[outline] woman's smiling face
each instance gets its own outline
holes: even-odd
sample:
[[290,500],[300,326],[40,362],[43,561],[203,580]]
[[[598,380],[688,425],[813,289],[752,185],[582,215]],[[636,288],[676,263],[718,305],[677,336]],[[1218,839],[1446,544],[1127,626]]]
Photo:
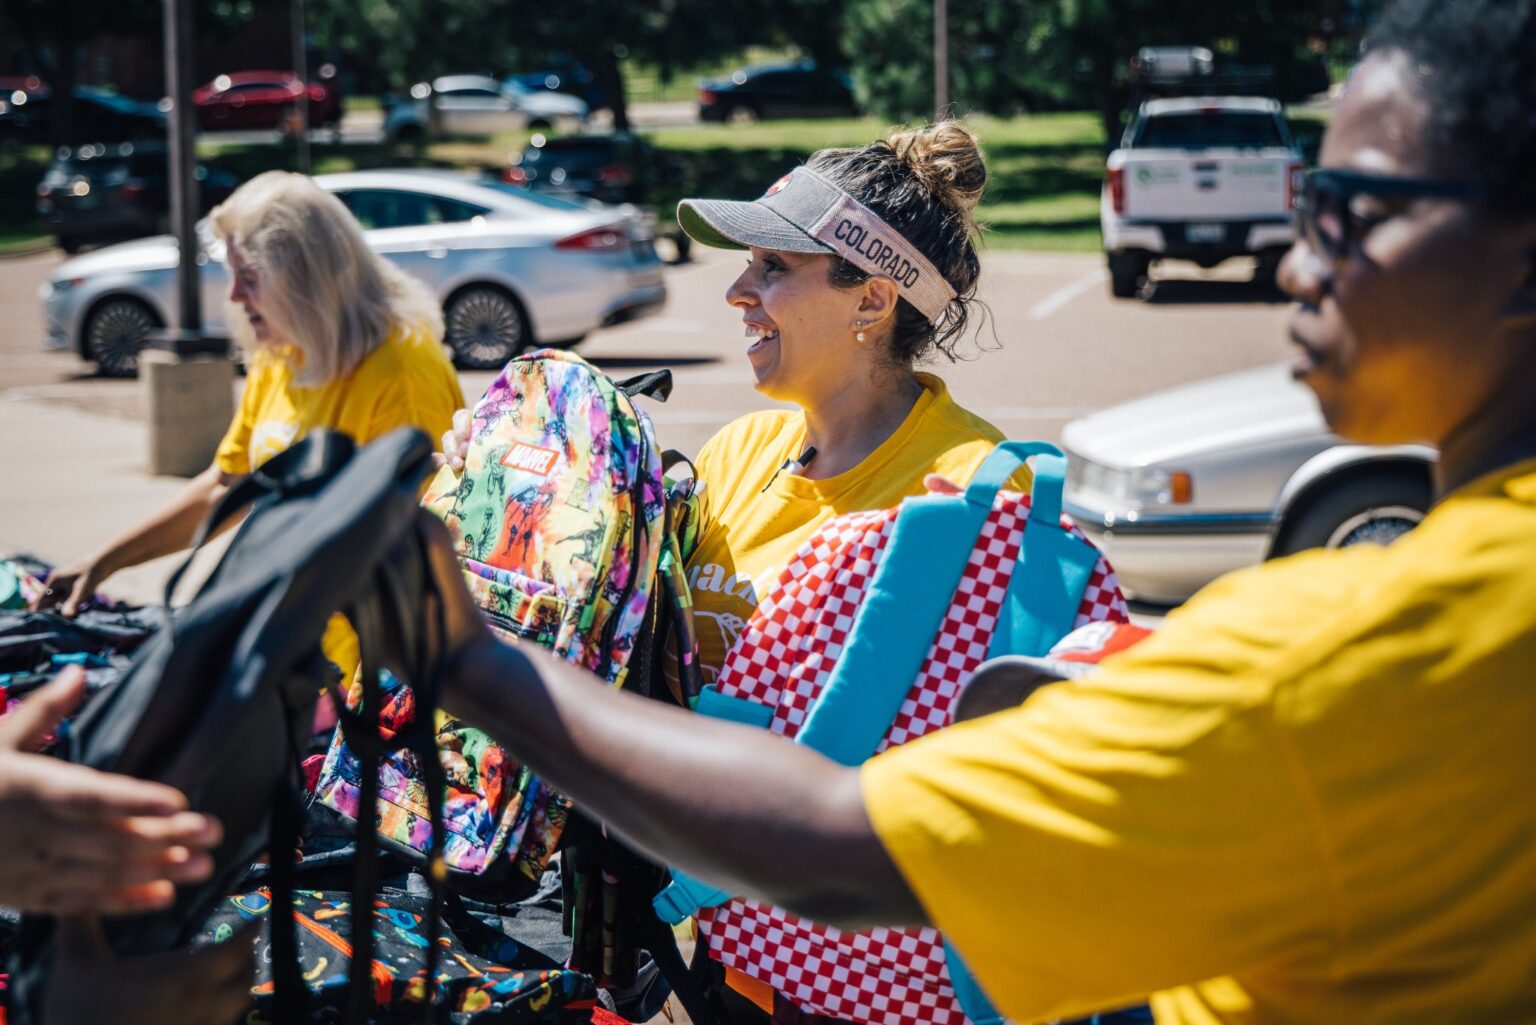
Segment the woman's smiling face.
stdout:
[[767,397],[805,406],[840,387],[852,373],[870,373],[879,362],[879,349],[873,332],[862,346],[854,340],[864,296],[860,289],[841,289],[831,285],[831,255],[803,254],[753,248],[749,251],[748,266],[726,292],[727,301],[742,312],[756,389]]

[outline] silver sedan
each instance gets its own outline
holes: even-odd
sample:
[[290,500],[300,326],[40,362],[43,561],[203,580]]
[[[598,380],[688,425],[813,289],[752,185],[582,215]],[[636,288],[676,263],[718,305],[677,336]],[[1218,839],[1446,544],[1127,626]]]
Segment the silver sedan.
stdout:
[[[570,345],[602,326],[649,315],[663,305],[667,292],[649,229],[640,220],[605,210],[595,210],[463,174],[425,171],[375,171],[317,176],[316,182],[337,195],[362,222],[371,248],[432,287],[443,305],[449,343],[461,367],[494,369],[530,345]],[[173,237],[159,236],[105,248],[64,262],[41,289],[49,349],[73,349],[109,376],[129,376],[137,371],[138,355],[156,329],[178,326],[174,279],[179,254]],[[222,332],[223,299],[229,285],[221,246],[204,235],[199,261],[205,326],[210,333]]]
[[1423,446],[1373,447],[1349,444],[1329,432],[1310,390],[1292,380],[1287,366],[1275,365],[1193,383],[1095,413],[1064,426],[1061,444],[1070,457],[1065,509],[1110,559],[1127,594],[1143,601],[1175,604],[1226,572],[1313,547],[1341,547],[1364,542],[1388,543],[1420,521],[1431,499],[1434,450]]

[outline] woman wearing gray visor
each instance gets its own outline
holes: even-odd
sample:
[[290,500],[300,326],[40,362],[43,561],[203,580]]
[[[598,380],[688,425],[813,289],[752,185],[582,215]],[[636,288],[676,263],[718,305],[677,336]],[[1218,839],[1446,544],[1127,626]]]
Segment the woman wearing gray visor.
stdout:
[[[980,271],[972,213],[988,177],[974,136],[958,122],[946,122],[857,148],[823,150],[776,181],[756,201],[684,200],[677,211],[682,228],[700,244],[744,251],[746,265],[724,297],[740,314],[757,392],[795,407],[751,413],[726,426],[699,452],[695,467],[704,486],[697,544],[687,560],[705,682],[713,682],[743,626],[799,547],[832,517],[854,511],[884,509],[923,491],[927,474],[965,482],[1003,436],[996,428],[953,402],[941,378],[915,369],[923,361],[953,356],[970,323]],[[785,1003],[768,985],[727,966],[726,985],[738,997],[743,1021]],[[701,924],[706,933],[751,931],[764,923],[725,920],[758,912],[737,903],[713,910]],[[1115,599],[1089,604],[1091,619],[1126,618],[1107,565],[1101,561],[1094,591]],[[449,459],[463,455],[463,433],[444,438]],[[455,422],[467,434],[467,413]],[[718,943],[711,951],[732,960]]]

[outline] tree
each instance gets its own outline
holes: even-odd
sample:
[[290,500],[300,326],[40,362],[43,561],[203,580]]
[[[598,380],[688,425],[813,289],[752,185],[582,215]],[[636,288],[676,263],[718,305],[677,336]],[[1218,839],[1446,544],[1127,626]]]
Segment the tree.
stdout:
[[[951,92],[957,111],[982,110],[1004,114],[1023,109],[1091,108],[1100,112],[1112,138],[1130,92],[1129,60],[1140,47],[1152,45],[1205,45],[1216,51],[1220,62],[1273,66],[1280,98],[1296,98],[1306,88],[1308,71],[1317,67],[1316,49],[1336,36],[1345,0],[1252,0],[1239,4],[1215,4],[1205,0],[994,0],[985,4],[950,4]],[[886,116],[903,119],[932,114],[931,0],[849,0],[845,17],[853,71],[865,103]]]
[[[54,145],[73,145],[83,141],[75,136],[74,92],[78,79],[78,53],[85,42],[100,35],[128,35],[143,38],[147,44],[158,48],[162,41],[163,0],[70,0],[66,3],[55,0],[5,0],[0,7],[0,36],[13,32],[29,62],[52,90],[51,134]],[[226,33],[236,31],[246,17],[229,5],[209,0],[194,0],[194,19],[201,30]],[[260,0],[271,5],[286,0]]]

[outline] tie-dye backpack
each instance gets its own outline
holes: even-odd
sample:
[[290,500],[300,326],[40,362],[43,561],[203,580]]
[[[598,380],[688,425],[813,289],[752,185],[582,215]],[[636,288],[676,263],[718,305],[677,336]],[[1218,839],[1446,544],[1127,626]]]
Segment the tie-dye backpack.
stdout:
[[[684,640],[683,659],[689,662],[687,592],[669,521],[663,461],[649,418],[632,397],[641,393],[664,400],[671,387],[667,370],[617,384],[575,354],[543,349],[511,360],[477,403],[463,472],[443,467],[428,487],[422,504],[444,520],[454,538],[470,589],[494,629],[507,637],[540,644],[616,685],[650,686],[658,623]],[[571,804],[478,730],[443,715],[437,737],[447,778],[445,861],[461,892],[494,900],[513,900],[534,888],[565,828]],[[378,831],[405,852],[426,852],[431,838],[423,772],[412,753],[388,757],[379,784]],[[321,804],[358,819],[361,771],[357,758],[339,734],[333,740],[315,789]],[[382,726],[408,722],[415,706],[409,690],[385,680]],[[696,691],[695,674],[685,674],[685,689]]]

